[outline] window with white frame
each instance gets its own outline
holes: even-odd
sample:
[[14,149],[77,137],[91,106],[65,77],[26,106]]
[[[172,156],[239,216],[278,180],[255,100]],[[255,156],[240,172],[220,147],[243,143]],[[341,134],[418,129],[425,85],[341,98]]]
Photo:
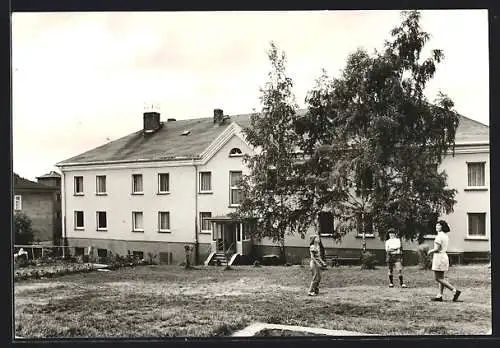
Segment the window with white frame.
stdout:
[[170,232],[170,213],[165,211],[163,211],[158,213],[158,228],[159,232]]
[[74,211],[74,228],[77,229],[84,229],[84,212],[82,211]]
[[364,219],[362,214],[357,212],[356,217],[356,221],[357,235],[362,237],[363,233],[363,229],[365,233],[365,238],[366,236],[370,237],[374,236],[373,216],[371,214],[367,213],[364,214]]
[[99,211],[96,213],[97,225],[97,230],[107,230],[107,213],[104,211]]
[[142,232],[144,231],[143,222],[143,212],[132,212],[132,223],[133,231],[136,232]]
[[371,192],[373,189],[374,182],[373,173],[370,169],[366,168],[367,169],[362,169],[360,174],[359,175],[356,180],[356,190],[355,192],[357,197],[361,196],[363,194],[361,193]]
[[96,193],[99,194],[106,194],[106,176],[104,175],[98,175],[100,176],[96,176]]
[[133,174],[132,177],[132,193],[135,194],[142,194],[143,192],[143,175],[141,174]]
[[334,214],[331,212],[320,212],[318,218],[319,230],[319,234],[322,236],[329,237],[333,236],[334,230]]
[[14,198],[14,209],[15,211],[19,211],[22,210],[22,196],[20,195],[15,195]]
[[210,220],[209,220],[212,216],[211,212],[200,212],[200,231],[203,233],[210,233],[212,230],[212,225]]
[[83,176],[75,176],[74,179],[74,194],[77,195],[83,195],[84,192],[83,187]]
[[243,195],[242,190],[240,185],[242,178],[242,171],[230,171],[230,205],[234,206],[239,205],[240,205],[243,200]]
[[482,238],[486,237],[486,214],[484,213],[468,213],[468,236],[474,238]]
[[169,173],[159,173],[158,176],[158,191],[160,194],[164,194],[169,192]]
[[200,182],[199,184],[200,190],[198,191],[203,192],[210,192],[212,191],[211,182],[211,172],[200,172]]
[[484,187],[485,185],[485,163],[483,162],[469,162],[468,164],[467,162],[468,172],[468,187]]

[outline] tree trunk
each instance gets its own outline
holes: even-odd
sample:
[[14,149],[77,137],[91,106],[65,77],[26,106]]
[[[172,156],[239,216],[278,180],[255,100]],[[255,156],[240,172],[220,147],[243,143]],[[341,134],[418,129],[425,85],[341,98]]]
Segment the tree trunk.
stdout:
[[284,236],[283,235],[280,239],[279,243],[280,245],[280,256],[283,263],[285,264],[287,260],[286,259],[285,242]]

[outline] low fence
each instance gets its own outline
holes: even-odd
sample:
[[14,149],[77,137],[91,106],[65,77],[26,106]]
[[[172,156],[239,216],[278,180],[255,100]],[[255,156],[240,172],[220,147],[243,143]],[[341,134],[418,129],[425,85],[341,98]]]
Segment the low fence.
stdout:
[[[100,249],[93,246],[82,247],[80,246],[66,246],[44,245],[37,244],[35,245],[14,245],[14,254],[17,255],[21,249],[23,250],[27,261],[34,261],[46,259],[63,259],[70,258],[78,262],[107,263],[120,256],[107,249]],[[120,257],[129,260],[145,260],[152,263],[171,264],[173,263],[173,257],[172,252],[161,252],[158,254],[149,253],[145,255],[142,253],[138,254],[134,252],[130,252],[126,255]],[[19,258],[15,255],[15,259]]]
[[64,257],[68,256],[75,255],[75,247],[67,246],[42,245],[37,244],[35,245],[14,245],[14,254],[17,254],[22,248],[27,254],[27,259],[32,260],[48,257]]

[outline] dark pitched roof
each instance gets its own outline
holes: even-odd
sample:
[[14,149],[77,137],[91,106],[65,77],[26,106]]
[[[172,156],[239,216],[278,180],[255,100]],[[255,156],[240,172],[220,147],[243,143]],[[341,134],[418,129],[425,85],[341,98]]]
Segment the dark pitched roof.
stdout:
[[[163,127],[154,133],[145,135],[142,130],[136,132],[76,156],[63,161],[58,164],[114,161],[162,160],[181,158],[196,158],[206,149],[211,142],[229,126],[230,122],[221,125],[213,124],[213,118],[201,118],[197,119],[180,120],[163,123]],[[189,135],[181,135],[187,130],[191,131]]]
[[41,176],[37,177],[37,179],[48,178],[61,178],[61,176],[58,172],[54,171],[52,171],[48,173]]
[[[168,160],[178,158],[198,158],[213,140],[219,135],[233,122],[244,128],[248,127],[250,123],[250,114],[233,115],[224,125],[213,124],[213,118],[204,118],[180,120],[169,122],[164,122],[162,128],[152,134],[144,135],[142,130],[136,132],[93,149],[58,163],[58,165],[73,163],[80,163],[118,161],[132,161]],[[456,142],[489,141],[489,127],[460,115],[460,121],[456,136]],[[190,135],[180,135],[189,130]],[[299,113],[304,114],[307,110],[301,109]]]
[[18,174],[14,173],[14,183],[13,185],[14,191],[22,191],[26,190],[33,191],[53,191],[58,189],[55,187],[50,186],[31,181],[27,179],[20,177]]

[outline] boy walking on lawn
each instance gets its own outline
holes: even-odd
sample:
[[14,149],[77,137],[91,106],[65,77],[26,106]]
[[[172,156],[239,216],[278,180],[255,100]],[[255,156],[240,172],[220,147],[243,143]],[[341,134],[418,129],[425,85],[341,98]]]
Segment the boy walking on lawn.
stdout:
[[398,272],[400,285],[403,289],[407,287],[403,280],[402,251],[401,239],[397,237],[396,231],[394,228],[390,228],[388,232],[388,238],[385,243],[386,256],[386,260],[388,265],[389,270],[388,274],[389,278],[389,287],[394,287],[393,278],[393,273],[395,267]]

